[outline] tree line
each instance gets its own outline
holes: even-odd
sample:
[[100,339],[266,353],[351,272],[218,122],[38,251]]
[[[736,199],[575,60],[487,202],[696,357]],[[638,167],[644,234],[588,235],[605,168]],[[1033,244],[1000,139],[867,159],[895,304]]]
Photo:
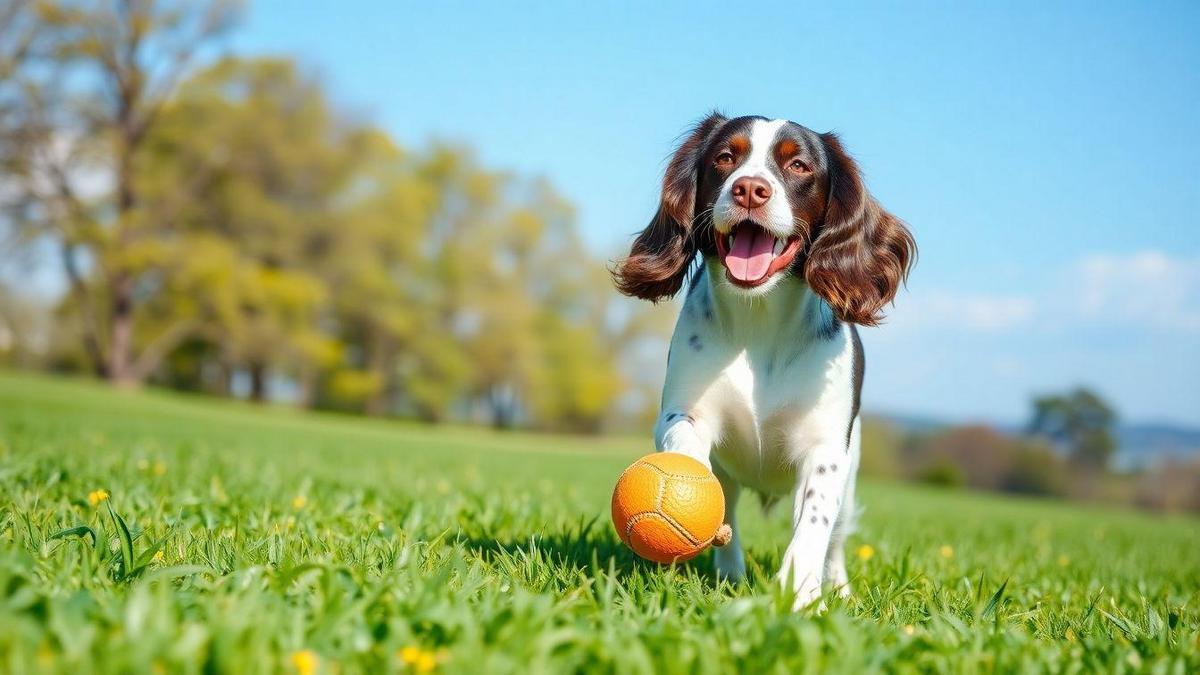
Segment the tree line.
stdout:
[[1129,504],[1158,511],[1200,511],[1200,459],[1163,461],[1136,471],[1113,471],[1111,459],[1116,446],[1116,410],[1097,393],[1083,386],[1068,391],[1034,397],[1024,429],[1005,432],[984,424],[969,424],[912,430],[879,418],[869,418],[864,426],[862,469],[865,474],[902,479],[952,488],[964,487],[973,489],[1114,504]]
[[590,254],[579,237],[571,205],[547,183],[484,168],[463,148],[438,143],[420,150],[404,148],[380,129],[338,111],[318,81],[287,58],[201,58],[236,21],[239,6],[224,2],[168,4],[135,1],[111,3],[15,1],[0,6],[0,189],[7,251],[50,251],[66,281],[46,359],[55,369],[88,371],[122,386],[149,382],[228,396],[240,387],[253,400],[267,399],[272,387],[305,406],[439,420],[486,417],[496,424],[595,431],[626,410],[620,405],[639,377],[620,357],[662,331],[662,317],[618,298],[609,288],[605,260]]

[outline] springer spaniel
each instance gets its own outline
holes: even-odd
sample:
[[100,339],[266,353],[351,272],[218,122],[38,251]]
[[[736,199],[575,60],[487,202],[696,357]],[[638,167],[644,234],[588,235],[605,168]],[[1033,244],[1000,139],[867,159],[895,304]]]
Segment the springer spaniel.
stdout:
[[905,279],[916,253],[914,240],[904,223],[883,209],[866,190],[856,165],[833,133],[819,134],[790,121],[751,117],[729,119],[715,112],[694,127],[673,155],[665,173],[658,211],[613,273],[620,292],[653,302],[672,297],[681,289],[698,251],[702,262],[694,269],[671,343],[655,442],[658,450],[685,454],[710,467],[721,481],[727,504],[726,519],[734,533],[729,545],[714,551],[718,575],[733,580],[744,578],[745,564],[737,530],[736,507],[741,487],[753,488],[768,503],[793,495],[793,533],[777,578],[794,592],[796,609],[819,598],[823,580],[849,594],[843,544],[855,521],[855,476],[860,454],[859,404],[865,363],[857,326],[875,326]]

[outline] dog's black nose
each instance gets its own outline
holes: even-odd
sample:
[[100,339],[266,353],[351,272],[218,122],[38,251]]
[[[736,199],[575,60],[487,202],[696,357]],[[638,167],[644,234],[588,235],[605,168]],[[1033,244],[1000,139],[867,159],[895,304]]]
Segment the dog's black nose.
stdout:
[[736,204],[747,209],[755,209],[766,203],[772,195],[772,189],[769,183],[764,179],[759,177],[744,176],[737,179],[732,186],[732,196]]

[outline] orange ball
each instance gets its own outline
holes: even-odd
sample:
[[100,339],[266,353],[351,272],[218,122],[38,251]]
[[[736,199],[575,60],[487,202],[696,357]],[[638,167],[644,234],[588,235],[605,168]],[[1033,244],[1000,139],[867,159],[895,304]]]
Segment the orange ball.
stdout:
[[611,504],[613,522],[622,541],[642,557],[661,563],[669,563],[691,559],[716,540],[718,544],[727,541],[728,528],[722,528],[725,504],[720,484],[714,474],[698,461],[682,454],[665,452],[644,456],[626,469],[617,481]]

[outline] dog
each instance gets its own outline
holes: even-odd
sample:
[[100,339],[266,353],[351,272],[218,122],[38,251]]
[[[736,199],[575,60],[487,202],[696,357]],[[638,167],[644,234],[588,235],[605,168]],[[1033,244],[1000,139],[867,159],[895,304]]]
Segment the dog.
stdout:
[[876,326],[915,262],[916,244],[905,223],[883,209],[865,188],[858,167],[834,133],[817,133],[791,121],[753,116],[733,118],[713,112],[687,132],[667,165],[657,212],[613,270],[614,282],[623,294],[656,302],[675,296],[691,278],[670,345],[661,409],[654,431],[657,451],[684,453],[708,466],[720,480],[726,502],[726,523],[734,530],[730,543],[714,551],[718,577],[736,581],[745,577],[745,562],[737,527],[736,507],[742,487],[757,491],[767,504],[792,495],[792,534],[777,578],[800,609],[821,597],[823,581],[849,595],[843,542],[855,525],[855,477],[860,455],[860,401],[865,365],[858,326]]

